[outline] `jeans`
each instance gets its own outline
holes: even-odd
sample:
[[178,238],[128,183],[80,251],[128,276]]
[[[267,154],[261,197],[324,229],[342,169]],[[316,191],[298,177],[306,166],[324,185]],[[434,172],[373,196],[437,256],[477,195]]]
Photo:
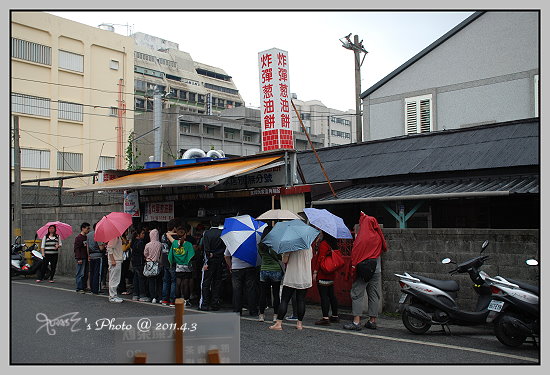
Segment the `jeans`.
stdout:
[[121,271],[121,267],[122,261],[116,261],[116,265],[114,267],[110,262],[109,265],[109,298],[111,299],[117,297],[117,289],[118,285],[120,282]]
[[331,308],[333,316],[338,316],[338,302],[335,295],[334,290],[334,285],[323,285],[317,284],[321,302],[321,308],[323,317],[328,317],[329,312],[329,308]]
[[171,302],[175,302],[176,294],[176,275],[175,268],[170,267],[166,266],[163,266],[164,272],[163,279],[162,296],[162,300]]
[[246,295],[247,305],[250,315],[254,316],[258,315],[258,304],[257,269],[253,266],[248,268],[232,270],[233,302],[233,311],[241,314],[243,305],[243,297],[242,299],[243,291]]
[[297,315],[299,321],[302,321],[305,314],[305,297],[307,293],[307,289],[297,289],[286,286],[283,286],[281,300],[278,311],[278,320],[283,320],[287,312],[288,305],[295,291],[296,299],[297,311],[293,312],[298,314]]
[[100,276],[101,258],[91,258],[90,261],[90,286],[92,293],[97,294],[99,293],[100,287]]
[[81,263],[79,264],[77,259],[76,270],[76,274],[75,278],[76,284],[76,291],[83,290],[87,287],[84,283],[84,277],[85,271],[88,267],[87,266],[88,260],[86,259],[81,259]]
[[134,271],[133,282],[133,296],[136,297],[136,296],[140,298],[146,296],[146,278],[143,274],[144,265],[143,264],[141,265],[134,265],[133,267]]
[[282,278],[282,271],[260,271],[260,285],[259,304],[259,308],[260,314],[264,314],[267,303],[267,299],[272,293],[274,314],[276,314],[280,303],[280,299],[279,295],[280,291],[280,285]]

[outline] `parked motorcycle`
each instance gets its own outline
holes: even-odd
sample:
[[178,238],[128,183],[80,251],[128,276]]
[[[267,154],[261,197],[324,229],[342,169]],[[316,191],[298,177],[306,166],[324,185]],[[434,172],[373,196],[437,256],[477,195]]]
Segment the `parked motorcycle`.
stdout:
[[[490,312],[487,318],[487,323],[493,323],[496,337],[502,344],[512,347],[519,347],[526,341],[527,337],[532,337],[534,345],[537,345],[540,329],[540,318],[539,287],[535,286],[519,281],[511,279],[506,279],[500,276],[486,279],[491,284],[492,296],[488,309]],[[525,262],[531,266],[539,265],[537,261],[530,259]]]
[[[399,303],[399,310],[402,315],[403,324],[411,332],[417,334],[425,334],[433,324],[441,325],[444,331],[446,326],[450,332],[449,325],[465,325],[469,326],[485,324],[489,312],[487,308],[491,300],[491,288],[484,280],[489,276],[480,269],[489,257],[481,255],[490,242],[486,241],[482,245],[480,255],[456,266],[449,274],[468,273],[473,283],[474,289],[478,295],[476,311],[464,311],[459,309],[456,302],[459,289],[459,284],[454,280],[439,280],[405,272],[404,275],[395,274],[399,279],[402,293]],[[445,264],[454,263],[448,257],[441,262]]]
[[[35,243],[29,247],[21,243],[21,237],[17,236],[11,246],[10,265],[10,276],[22,275],[27,276],[36,274],[42,266],[44,259],[40,251],[37,250],[37,245]],[[25,255],[28,251],[31,254],[32,264],[29,264]],[[45,277],[49,276],[49,266],[48,268]]]

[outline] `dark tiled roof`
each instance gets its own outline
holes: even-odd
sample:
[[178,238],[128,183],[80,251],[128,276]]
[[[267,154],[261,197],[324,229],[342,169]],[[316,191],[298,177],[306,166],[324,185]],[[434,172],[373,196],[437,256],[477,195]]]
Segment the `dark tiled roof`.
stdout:
[[[405,136],[342,146],[324,148],[317,151],[325,169],[331,181],[352,180],[401,175],[416,175],[427,173],[466,171],[539,165],[539,119],[525,120],[460,129]],[[298,160],[305,177],[306,183],[320,183],[326,180],[312,150],[298,153]]]
[[418,199],[428,199],[434,197],[444,198],[446,196],[456,196],[460,194],[469,194],[472,196],[479,196],[488,195],[492,193],[514,194],[539,193],[539,176],[530,175],[526,176],[519,176],[463,179],[436,181],[428,181],[404,183],[378,184],[364,184],[345,188],[337,192],[337,198],[329,195],[319,200],[318,204],[327,204],[328,200],[342,203],[348,200],[377,201],[388,201],[400,199],[404,197],[415,197]]

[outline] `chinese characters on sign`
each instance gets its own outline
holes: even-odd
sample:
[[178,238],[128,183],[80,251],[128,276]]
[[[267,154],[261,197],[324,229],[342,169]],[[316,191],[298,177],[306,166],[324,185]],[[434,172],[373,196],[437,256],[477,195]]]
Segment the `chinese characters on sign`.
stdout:
[[144,221],[148,222],[153,221],[166,222],[174,218],[174,202],[150,202],[146,204],[146,208],[144,217]]
[[262,135],[262,151],[275,150],[283,148],[294,148],[293,132],[291,127],[290,112],[290,96],[288,52],[277,49],[271,49],[259,53],[259,71]]
[[133,217],[140,217],[139,202],[139,196],[137,191],[133,192],[129,192],[125,191],[124,194],[124,211],[125,213],[129,213]]

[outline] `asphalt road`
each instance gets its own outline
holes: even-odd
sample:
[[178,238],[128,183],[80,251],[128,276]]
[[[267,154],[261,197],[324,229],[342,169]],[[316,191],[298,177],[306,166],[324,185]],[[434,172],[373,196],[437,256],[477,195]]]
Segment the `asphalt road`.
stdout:
[[[296,330],[293,322],[285,322],[282,331],[272,331],[268,329],[270,322],[259,322],[247,316],[240,317],[240,364],[391,364],[396,365],[419,364],[501,364],[540,365],[540,350],[532,345],[525,344],[519,348],[508,348],[499,343],[489,327],[451,327],[452,335],[443,333],[439,327],[432,327],[428,333],[420,336],[409,333],[398,318],[380,317],[377,330],[347,331],[342,329],[343,322],[326,327],[316,326],[312,323],[320,317],[319,306],[307,305],[303,331]],[[57,282],[36,284],[33,279],[13,278],[11,284],[10,364],[107,364],[122,363],[115,350],[115,329],[86,329],[87,324],[106,318],[118,323],[129,317],[154,317],[174,314],[174,309],[161,305],[128,300],[120,304],[109,303],[107,297],[74,293],[72,278],[58,278]],[[61,316],[68,320],[68,326],[45,326],[46,316],[50,321]],[[211,316],[231,310],[223,309],[219,312],[202,312],[192,308],[186,308],[186,316],[197,314]],[[271,318],[272,310],[267,310],[265,318]]]

